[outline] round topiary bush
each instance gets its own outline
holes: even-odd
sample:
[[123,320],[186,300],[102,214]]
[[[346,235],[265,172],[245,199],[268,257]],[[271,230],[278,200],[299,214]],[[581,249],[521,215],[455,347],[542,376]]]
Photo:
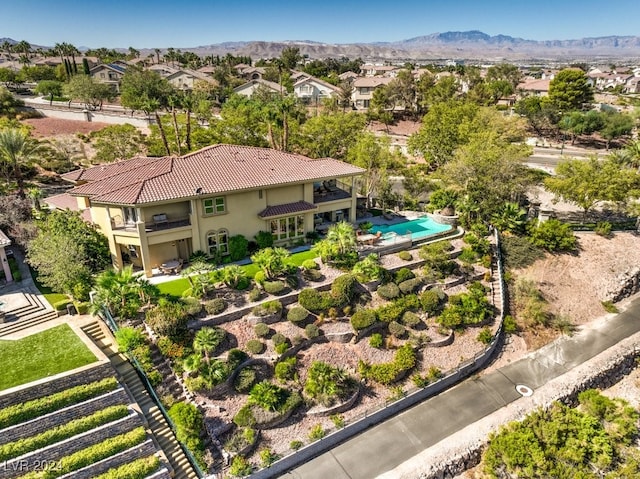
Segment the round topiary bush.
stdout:
[[307,270],[303,270],[302,275],[303,278],[308,281],[314,282],[321,281],[324,277],[321,271],[317,269],[311,269]]
[[418,315],[411,311],[406,311],[408,312],[405,312],[402,318],[402,322],[405,326],[413,328],[421,323],[421,319]]
[[394,275],[394,282],[398,285],[404,281],[409,280],[415,278],[415,275],[411,269],[407,268],[400,268]]
[[214,298],[216,299],[209,300],[204,303],[204,307],[207,314],[212,315],[216,315],[222,313],[226,309],[227,305],[225,301],[221,298]]
[[264,281],[263,286],[264,290],[269,294],[277,295],[282,293],[285,289],[285,284],[281,281],[275,280],[277,281]]
[[422,284],[422,280],[419,278],[414,278],[401,282],[398,286],[401,293],[406,295],[415,292]]
[[358,331],[366,328],[374,324],[377,320],[377,316],[375,310],[371,309],[363,309],[356,311],[351,318],[351,324],[354,330]]
[[260,338],[263,338],[269,335],[270,331],[271,331],[268,325],[264,323],[256,323],[254,327],[254,331],[256,335]]
[[295,306],[289,310],[287,314],[287,318],[290,322],[294,323],[298,323],[304,321],[309,316],[309,312],[304,308],[300,306]]
[[320,331],[317,325],[313,324],[308,324],[305,328],[305,335],[310,339],[318,337],[320,335]]
[[180,299],[185,306],[185,310],[187,314],[193,317],[196,317],[202,312],[203,306],[199,299],[191,297],[187,297]]
[[275,333],[271,338],[271,340],[275,346],[285,343],[287,339],[284,335],[280,333]]
[[252,302],[258,301],[262,296],[262,292],[259,288],[255,287],[253,289],[249,291],[248,298],[249,301]]
[[425,313],[432,314],[438,311],[440,307],[441,301],[438,294],[436,290],[427,290],[420,294],[419,298],[422,309]]
[[392,321],[388,326],[389,332],[394,336],[398,338],[399,338],[403,337],[406,333],[406,328],[398,322]]
[[383,299],[387,300],[391,300],[397,298],[400,294],[400,290],[398,286],[394,283],[388,283],[378,287],[377,294]]
[[413,257],[411,253],[407,251],[402,251],[398,253],[398,257],[402,260],[405,261],[409,261],[413,260]]
[[384,343],[383,337],[381,333],[373,333],[370,338],[369,341],[369,345],[372,347],[377,349],[382,347]]
[[303,289],[299,294],[298,299],[299,304],[304,308],[316,314],[324,312],[331,306],[331,299],[329,294],[323,294],[312,288]]
[[305,270],[315,270],[319,269],[319,265],[312,259],[306,259],[308,260],[304,260],[302,264],[302,268]]
[[265,349],[265,344],[262,342],[256,339],[252,339],[252,340],[247,341],[246,346],[247,350],[252,354],[261,354]]

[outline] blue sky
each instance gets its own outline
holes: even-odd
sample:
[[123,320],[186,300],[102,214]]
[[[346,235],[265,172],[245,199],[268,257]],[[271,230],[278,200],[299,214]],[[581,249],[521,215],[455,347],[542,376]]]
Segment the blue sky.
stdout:
[[592,0],[444,0],[370,1],[330,0],[314,1],[270,0],[160,0],[150,1],[128,0],[16,0],[5,2],[0,10],[0,36],[47,46],[60,42],[89,47],[183,48],[232,41],[269,40],[310,40],[331,43],[394,41],[437,32],[473,30],[480,30],[491,35],[502,34],[534,40],[568,39],[595,36],[620,35],[639,35],[640,0],[614,0],[605,2]]

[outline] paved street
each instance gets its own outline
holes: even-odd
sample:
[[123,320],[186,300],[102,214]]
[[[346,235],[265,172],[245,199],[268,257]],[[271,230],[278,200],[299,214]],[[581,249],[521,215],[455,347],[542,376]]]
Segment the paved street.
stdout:
[[498,410],[521,396],[515,390],[516,384],[524,384],[534,390],[566,372],[609,348],[625,338],[640,331],[640,296],[632,301],[624,312],[608,320],[599,326],[559,340],[514,363],[486,375],[470,379],[438,396],[434,397],[346,442],[283,476],[288,479],[370,479],[392,469],[459,430]]

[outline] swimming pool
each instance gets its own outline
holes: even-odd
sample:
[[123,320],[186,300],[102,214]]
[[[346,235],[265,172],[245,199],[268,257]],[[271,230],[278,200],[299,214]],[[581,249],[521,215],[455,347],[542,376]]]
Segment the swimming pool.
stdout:
[[422,239],[426,237],[452,229],[451,225],[438,223],[427,217],[423,217],[418,219],[390,225],[376,225],[369,231],[373,234],[380,232],[383,234],[383,240],[394,234],[397,235],[405,235],[410,232],[413,241]]

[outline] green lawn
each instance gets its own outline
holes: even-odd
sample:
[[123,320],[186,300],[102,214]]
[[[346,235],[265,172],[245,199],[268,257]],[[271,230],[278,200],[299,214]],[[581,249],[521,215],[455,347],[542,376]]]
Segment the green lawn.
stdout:
[[76,368],[97,361],[96,357],[68,325],[64,324],[18,340],[0,340],[0,363],[2,367],[0,373],[0,390],[2,390]]
[[[158,285],[161,294],[170,295],[176,297],[181,297],[184,292],[190,287],[188,280],[185,278],[180,278],[175,280],[165,282]],[[310,259],[314,259],[316,256],[310,250],[292,254],[288,259],[287,262],[296,266],[300,267],[305,260]],[[253,278],[260,269],[257,265],[250,263],[251,264],[241,266],[249,278]]]

